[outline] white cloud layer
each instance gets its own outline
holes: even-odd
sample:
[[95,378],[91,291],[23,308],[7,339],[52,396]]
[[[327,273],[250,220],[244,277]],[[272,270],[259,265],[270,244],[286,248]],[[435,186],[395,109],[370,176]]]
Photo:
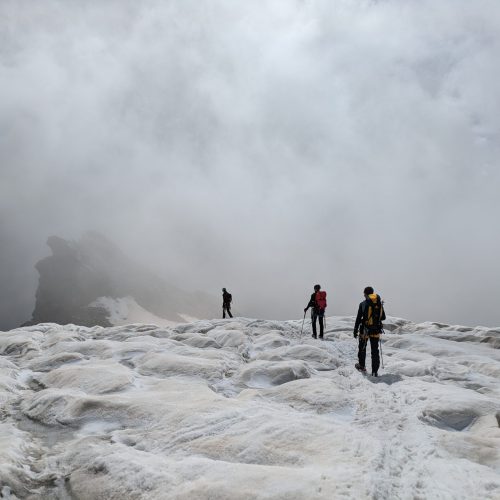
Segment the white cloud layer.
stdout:
[[499,324],[496,290],[498,280],[499,148],[500,4],[496,1],[327,1],[215,2],[179,1],[50,1],[34,2],[6,0],[0,4],[0,236],[2,240],[0,275],[4,283],[3,313],[22,321],[31,310],[15,312],[17,304],[34,297],[36,274],[31,265],[47,251],[42,244],[50,233],[76,238],[88,227],[103,231],[138,258],[184,286],[218,291],[224,285],[234,293],[236,311],[246,315],[281,318],[300,316],[311,286],[318,281],[331,293],[330,314],[353,313],[364,285],[373,284],[386,299],[389,312],[418,320],[430,319],[469,324]]

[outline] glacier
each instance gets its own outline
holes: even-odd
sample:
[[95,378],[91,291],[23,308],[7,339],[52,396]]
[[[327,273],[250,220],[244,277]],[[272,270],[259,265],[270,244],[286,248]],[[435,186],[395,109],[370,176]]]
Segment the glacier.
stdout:
[[301,320],[277,321],[236,318],[225,320],[202,320],[176,325],[129,324],[110,327],[40,324],[0,333],[0,498],[89,499],[210,499],[225,500],[276,499],[500,499],[500,329],[472,328],[434,323],[414,323],[398,318],[388,318],[383,342],[384,367],[377,379],[355,371],[357,343],[352,337],[353,317],[328,317],[324,342],[310,337],[310,320],[301,334]]

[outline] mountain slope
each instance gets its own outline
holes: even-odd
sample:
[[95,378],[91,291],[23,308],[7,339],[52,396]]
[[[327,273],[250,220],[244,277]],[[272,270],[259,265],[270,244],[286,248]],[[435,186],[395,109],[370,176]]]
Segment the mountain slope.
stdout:
[[185,322],[184,315],[197,318],[214,316],[220,308],[215,298],[201,292],[187,292],[170,284],[130,259],[115,245],[97,232],[86,232],[78,242],[67,241],[56,236],[50,236],[47,243],[53,254],[37,263],[36,267],[40,275],[35,307],[32,318],[26,325],[48,322],[63,324],[71,323],[87,326],[111,326],[109,306],[114,307],[113,300],[128,298],[150,314],[174,322]]

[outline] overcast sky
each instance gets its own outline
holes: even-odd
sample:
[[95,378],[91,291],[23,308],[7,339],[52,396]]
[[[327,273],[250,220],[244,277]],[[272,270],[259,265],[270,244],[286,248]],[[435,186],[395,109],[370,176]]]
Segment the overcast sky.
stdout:
[[233,293],[236,314],[282,319],[300,317],[313,285],[318,281],[329,294],[328,314],[354,314],[365,285],[373,285],[385,299],[389,314],[410,319],[499,326],[500,184],[500,2],[496,0],[273,0],[264,2],[179,0],[0,1],[0,309],[2,326],[11,326],[30,318],[38,276],[33,263],[50,252],[44,243],[50,234],[77,239],[85,229],[101,230],[132,256],[186,289],[201,289],[218,295],[223,285]]

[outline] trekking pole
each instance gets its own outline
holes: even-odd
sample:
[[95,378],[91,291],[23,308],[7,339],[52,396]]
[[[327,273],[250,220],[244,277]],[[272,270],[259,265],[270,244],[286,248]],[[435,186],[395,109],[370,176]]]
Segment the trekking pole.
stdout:
[[382,367],[384,370],[383,355],[382,350],[382,346],[381,337],[379,339],[380,344],[380,348],[381,360]]
[[303,322],[302,324],[301,331],[301,335],[302,335],[304,323],[305,320],[306,312],[304,312]]

